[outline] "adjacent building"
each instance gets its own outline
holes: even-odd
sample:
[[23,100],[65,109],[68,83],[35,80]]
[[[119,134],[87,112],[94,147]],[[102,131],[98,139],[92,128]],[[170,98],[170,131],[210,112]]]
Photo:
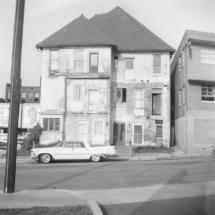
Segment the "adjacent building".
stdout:
[[[20,94],[21,98],[21,103],[39,103],[40,101],[40,86],[23,86],[22,85]],[[11,94],[11,86],[8,82],[6,85],[5,94],[5,101],[6,103],[10,102]]]
[[42,51],[41,97],[41,124],[44,130],[41,139],[41,143],[45,144],[52,141],[63,140],[69,141],[74,140],[82,140],[92,144],[126,145],[130,144],[145,145],[162,145],[169,146],[170,142],[170,58],[174,52],[174,49],[123,10],[118,7],[105,14],[99,14],[89,19],[82,15],[38,44],[37,48]]
[[212,149],[212,145],[215,145],[215,69],[215,34],[197,31],[187,30],[185,33],[177,51],[171,63],[172,93],[172,118],[171,122],[172,130],[172,142],[178,146],[187,153],[211,153]]

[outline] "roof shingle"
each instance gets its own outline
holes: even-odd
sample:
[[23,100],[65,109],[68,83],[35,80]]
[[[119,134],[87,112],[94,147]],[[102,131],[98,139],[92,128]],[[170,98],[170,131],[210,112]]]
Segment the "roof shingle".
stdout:
[[153,33],[131,16],[119,7],[117,7],[105,14],[95,15],[89,20],[83,16],[81,16],[70,23],[38,44],[37,44],[36,48],[63,47],[99,45],[116,45],[119,51],[167,51],[173,53],[174,49],[169,45]]

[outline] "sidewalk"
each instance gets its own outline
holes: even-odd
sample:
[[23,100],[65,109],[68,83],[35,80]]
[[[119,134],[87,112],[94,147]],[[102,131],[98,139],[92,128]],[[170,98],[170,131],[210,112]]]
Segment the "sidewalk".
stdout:
[[[171,160],[188,159],[205,158],[214,157],[214,156],[211,151],[211,154],[187,154],[182,151],[176,147],[175,149],[174,147],[174,152],[170,153],[132,153],[132,158],[131,160],[136,160],[134,161],[141,160],[151,161],[156,160]],[[28,164],[35,163],[35,161],[32,161],[29,156],[17,156],[17,164]],[[129,153],[122,153],[124,154],[119,154],[119,156],[111,160],[117,159],[118,160],[130,160],[130,157]],[[5,162],[5,155],[0,152],[0,164],[4,164]]]

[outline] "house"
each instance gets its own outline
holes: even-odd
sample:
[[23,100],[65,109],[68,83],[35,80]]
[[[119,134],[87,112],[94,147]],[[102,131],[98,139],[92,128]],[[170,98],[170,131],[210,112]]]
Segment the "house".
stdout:
[[[38,86],[22,86],[21,89],[21,103],[39,103],[40,101],[40,87]],[[10,102],[11,92],[11,86],[8,82],[6,85],[5,96],[5,101],[6,103]]]
[[211,146],[215,144],[215,65],[215,34],[190,30],[187,30],[185,33],[177,51],[171,63],[172,91],[172,118],[171,125],[173,129],[173,139],[178,146],[187,153],[211,153],[212,149]]
[[82,140],[92,144],[104,144],[125,145],[129,144],[150,145],[164,145],[169,146],[170,138],[170,58],[175,50],[118,6],[105,14],[98,14],[89,19],[82,15],[35,46],[42,51],[41,97],[41,124],[44,130],[41,139],[41,144],[59,140]]

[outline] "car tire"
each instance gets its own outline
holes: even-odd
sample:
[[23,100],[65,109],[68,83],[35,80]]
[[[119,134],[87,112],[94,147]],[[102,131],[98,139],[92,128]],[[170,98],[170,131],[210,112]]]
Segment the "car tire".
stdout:
[[41,164],[42,163],[46,164],[51,162],[52,158],[50,154],[44,153],[46,154],[42,154],[39,156],[39,160]]
[[92,155],[91,158],[92,163],[93,162],[97,162],[101,161],[101,156],[99,155]]

